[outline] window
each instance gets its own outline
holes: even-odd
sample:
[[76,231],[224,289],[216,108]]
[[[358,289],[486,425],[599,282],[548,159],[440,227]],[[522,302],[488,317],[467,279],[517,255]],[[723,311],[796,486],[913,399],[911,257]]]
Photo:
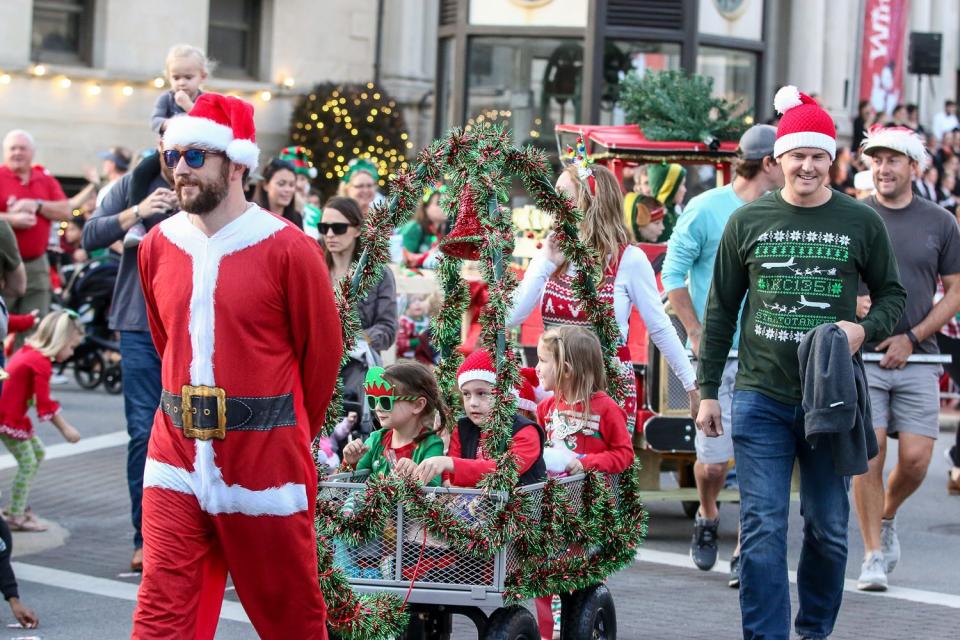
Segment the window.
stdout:
[[697,62],[697,73],[713,79],[714,94],[731,101],[742,100],[741,113],[754,113],[756,91],[758,56],[751,52],[701,46],[698,51]]
[[579,116],[583,54],[582,41],[571,39],[489,37],[476,37],[469,40],[466,116],[469,122],[482,121],[505,122],[513,132],[516,144],[532,144],[554,151],[553,130],[555,123],[575,121]]
[[89,64],[92,33],[93,0],[36,0],[33,4],[33,15],[31,45],[31,59],[36,62],[50,62],[72,64]]
[[210,0],[210,10],[208,40],[208,56],[217,62],[217,75],[230,78],[257,78],[259,74],[259,40],[261,21],[261,0]]
[[603,70],[604,80],[599,120],[601,125],[617,125],[626,124],[623,110],[617,104],[619,93],[619,84],[630,71],[641,73],[647,70],[679,70],[681,65],[680,60],[680,43],[618,41],[608,40],[605,45]]

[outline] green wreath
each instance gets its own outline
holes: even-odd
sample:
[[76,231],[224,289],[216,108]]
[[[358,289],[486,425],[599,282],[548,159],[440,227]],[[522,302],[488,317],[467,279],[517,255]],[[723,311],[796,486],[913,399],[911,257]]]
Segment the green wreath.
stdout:
[[[447,542],[457,553],[487,559],[511,541],[518,552],[517,568],[507,577],[505,598],[509,601],[572,590],[594,584],[630,563],[646,532],[646,512],[640,500],[637,463],[621,476],[617,501],[608,477],[589,471],[583,487],[583,510],[572,509],[567,491],[551,479],[543,490],[538,526],[530,526],[534,514],[526,494],[515,490],[518,474],[516,461],[508,451],[517,401],[512,391],[519,377],[519,353],[506,328],[506,318],[518,280],[508,265],[515,241],[510,211],[502,206],[510,176],[519,176],[538,208],[553,216],[557,240],[566,258],[578,266],[573,287],[582,302],[605,351],[610,396],[622,403],[628,384],[616,354],[619,332],[612,311],[599,301],[595,285],[601,272],[598,257],[578,240],[577,227],[581,215],[566,196],[557,193],[549,179],[550,166],[542,151],[512,146],[509,133],[496,125],[478,125],[468,132],[455,129],[420,153],[414,168],[391,181],[389,202],[372,208],[361,232],[363,250],[355,266],[334,291],[342,321],[345,352],[351,351],[360,327],[357,304],[378,281],[389,259],[389,232],[409,219],[425,187],[444,181],[450,195],[440,201],[450,219],[477,214],[480,233],[460,239],[479,244],[480,271],[490,290],[490,301],[481,315],[480,344],[494,354],[498,373],[494,393],[494,414],[484,427],[484,435],[497,459],[497,471],[484,477],[477,487],[503,496],[499,509],[481,525],[469,524],[424,495],[416,481],[389,476],[370,479],[356,509],[344,514],[343,504],[318,496],[316,518],[320,583],[327,602],[330,624],[342,638],[380,640],[400,635],[408,620],[401,601],[391,594],[359,595],[352,592],[346,575],[335,566],[333,538],[355,547],[380,535],[399,504],[432,535]],[[462,259],[444,253],[437,273],[445,296],[431,327],[442,356],[435,375],[451,408],[460,406],[455,375],[462,359],[455,348],[460,342],[461,320],[469,302],[467,288],[460,275]],[[339,381],[323,432],[330,433],[341,412],[341,386]],[[571,537],[589,542],[578,552],[564,553],[562,541]]]

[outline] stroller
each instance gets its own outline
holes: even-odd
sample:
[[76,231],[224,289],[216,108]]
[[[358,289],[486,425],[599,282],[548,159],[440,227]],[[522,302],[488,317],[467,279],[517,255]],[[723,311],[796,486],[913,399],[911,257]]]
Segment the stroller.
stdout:
[[108,393],[119,394],[122,390],[122,379],[119,358],[119,345],[109,327],[108,318],[111,306],[114,287],[120,264],[119,256],[111,255],[64,267],[61,274],[65,283],[61,297],[61,307],[75,311],[85,329],[85,337],[68,363],[73,365],[75,381],[84,389],[93,389],[102,383]]

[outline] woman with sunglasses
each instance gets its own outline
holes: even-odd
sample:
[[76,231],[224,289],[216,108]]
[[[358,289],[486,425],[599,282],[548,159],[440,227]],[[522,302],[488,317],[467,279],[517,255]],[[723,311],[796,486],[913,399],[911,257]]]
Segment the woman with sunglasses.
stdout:
[[[423,364],[413,361],[402,361],[386,368],[374,367],[369,370],[364,383],[367,405],[371,412],[375,413],[382,428],[372,433],[366,441],[352,440],[343,450],[343,463],[345,467],[360,470],[370,470],[370,478],[392,472],[400,459],[410,459],[417,464],[428,458],[444,454],[444,442],[438,434],[444,430],[448,416],[438,386],[431,371]],[[439,486],[440,476],[436,477],[429,486]]]
[[[379,364],[381,352],[389,348],[395,342],[398,316],[395,279],[389,267],[384,266],[380,282],[371,288],[366,297],[357,302],[363,336],[357,341],[357,346],[351,354],[351,360],[341,372],[345,396],[351,396],[362,401],[364,375],[369,367]],[[363,215],[359,206],[353,199],[339,196],[329,199],[324,205],[318,229],[327,266],[335,289],[361,253],[360,228],[363,222]]]
[[272,159],[263,170],[263,180],[258,183],[254,192],[253,200],[263,208],[290,221],[299,228],[303,229],[303,218],[301,213],[298,209],[295,197],[296,191],[296,170],[293,164],[287,160]]

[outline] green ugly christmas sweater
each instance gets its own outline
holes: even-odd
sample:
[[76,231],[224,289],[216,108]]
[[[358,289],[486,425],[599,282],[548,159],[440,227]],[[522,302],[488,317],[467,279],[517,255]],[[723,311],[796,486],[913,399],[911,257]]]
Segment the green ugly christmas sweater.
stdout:
[[716,399],[723,369],[735,330],[742,300],[747,295],[742,314],[737,389],[757,391],[786,404],[800,404],[801,390],[797,349],[805,333],[819,325],[844,320],[854,322],[858,287],[861,277],[872,293],[872,308],[862,322],[866,342],[883,339],[892,332],[904,308],[906,293],[902,286],[890,240],[881,217],[869,207],[835,191],[827,203],[814,207],[797,207],[785,202],[777,190],[736,210],[725,227],[715,263],[712,289],[706,308],[698,377],[704,399]]

